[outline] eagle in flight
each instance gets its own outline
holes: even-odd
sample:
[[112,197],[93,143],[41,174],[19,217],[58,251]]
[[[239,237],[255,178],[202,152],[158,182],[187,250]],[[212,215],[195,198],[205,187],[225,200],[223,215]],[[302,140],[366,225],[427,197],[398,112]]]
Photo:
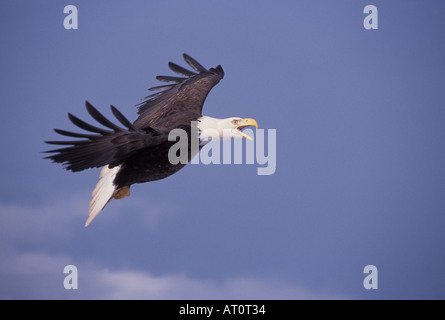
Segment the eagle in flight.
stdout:
[[[111,111],[120,125],[115,124],[104,116],[87,101],[85,107],[93,119],[105,128],[99,127],[89,124],[69,113],[68,116],[72,123],[88,133],[79,133],[58,129],[54,129],[57,134],[77,139],[69,141],[46,141],[46,143],[64,147],[44,152],[52,154],[45,158],[64,165],[65,169],[76,172],[91,168],[102,168],[99,181],[93,191],[86,226],[97,216],[111,199],[121,199],[130,195],[131,184],[148,182],[163,179],[175,173],[185,166],[185,162],[171,161],[169,150],[176,142],[169,138],[169,133],[175,129],[182,129],[189,136],[187,163],[191,160],[202,147],[211,140],[205,132],[210,129],[218,134],[218,138],[251,138],[240,130],[251,125],[257,127],[255,119],[235,117],[220,119],[202,115],[203,104],[209,92],[224,76],[224,71],[220,65],[214,68],[207,69],[187,54],[183,54],[184,59],[193,70],[189,70],[171,62],[168,63],[169,68],[181,76],[157,76],[157,80],[168,83],[148,89],[157,92],[145,98],[138,106],[138,118],[132,123],[112,105]],[[192,137],[195,128],[198,140],[196,151],[192,150]]]

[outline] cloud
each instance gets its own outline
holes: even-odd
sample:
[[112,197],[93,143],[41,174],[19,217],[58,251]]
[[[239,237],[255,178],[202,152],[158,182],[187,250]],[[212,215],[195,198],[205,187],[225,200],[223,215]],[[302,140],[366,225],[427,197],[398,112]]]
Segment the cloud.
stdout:
[[[0,203],[0,244],[37,244],[43,242],[48,242],[49,240],[60,241],[69,239],[73,229],[82,230],[85,222],[88,216],[88,207],[89,199],[79,195],[75,195],[65,199],[62,197],[49,203],[38,205],[28,205],[12,203]],[[110,203],[103,212],[102,211],[93,223],[110,224],[116,223],[117,219],[128,219],[121,212],[132,212],[131,218],[136,225],[153,230],[158,224],[161,218],[179,210],[175,206],[168,204],[150,203],[148,206],[149,200],[134,197],[129,201],[122,200]]]
[[225,299],[292,299],[342,299],[346,297],[335,294],[323,292],[312,292],[308,289],[276,280],[249,276],[229,277],[221,281],[209,279],[198,279],[179,274],[156,276],[146,272],[132,269],[112,271],[100,267],[96,264],[84,263],[77,265],[79,290],[66,290],[63,286],[63,280],[67,275],[63,273],[63,268],[72,261],[68,256],[53,255],[40,252],[16,252],[7,256],[7,261],[1,264],[0,271],[0,299],[102,299],[110,300],[157,299],[165,300],[188,299],[206,299],[210,300]]
[[209,279],[200,279],[192,278],[182,275],[172,275],[156,277],[146,273],[131,271],[120,271],[118,272],[105,272],[100,277],[101,281],[105,283],[112,289],[109,293],[109,299],[207,299],[211,300],[222,299],[233,299],[237,300],[246,299],[339,299],[342,298],[334,294],[326,293],[319,293],[311,292],[307,289],[280,281],[258,277],[246,276],[230,277],[221,281],[217,281]]
[[[85,218],[84,200],[74,196],[72,199],[36,206],[0,203],[0,299],[337,299],[344,298],[333,293],[315,292],[291,283],[280,280],[249,275],[228,276],[222,279],[196,278],[181,274],[154,275],[150,270],[143,270],[131,264],[127,267],[110,270],[99,256],[93,260],[84,256],[73,256],[70,250],[74,225],[80,227]],[[153,205],[153,216],[139,215],[132,216],[136,223],[144,228],[155,228],[160,218],[166,212],[173,211],[171,206]],[[67,275],[63,273],[64,266],[73,264],[74,260],[78,269],[79,290],[66,290],[63,286],[63,280]],[[56,249],[47,244],[55,242],[62,245]],[[107,222],[116,222],[117,214]],[[146,201],[142,204],[146,207]]]
[[36,206],[16,204],[10,204],[0,203],[0,224],[1,228],[0,239],[2,245],[13,245],[34,243],[43,241],[47,241],[51,239],[60,241],[70,235],[66,232],[70,223],[75,223],[85,216],[85,210],[79,198],[73,197],[73,198],[46,204]]

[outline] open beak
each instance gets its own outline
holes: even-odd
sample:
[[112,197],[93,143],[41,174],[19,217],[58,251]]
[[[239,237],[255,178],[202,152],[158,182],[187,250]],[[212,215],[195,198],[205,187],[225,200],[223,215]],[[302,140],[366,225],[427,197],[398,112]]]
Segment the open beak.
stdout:
[[236,128],[238,134],[243,137],[247,139],[252,141],[253,139],[249,136],[241,131],[243,129],[250,126],[255,126],[257,130],[258,129],[258,125],[255,119],[248,118],[246,119],[239,120],[238,125]]

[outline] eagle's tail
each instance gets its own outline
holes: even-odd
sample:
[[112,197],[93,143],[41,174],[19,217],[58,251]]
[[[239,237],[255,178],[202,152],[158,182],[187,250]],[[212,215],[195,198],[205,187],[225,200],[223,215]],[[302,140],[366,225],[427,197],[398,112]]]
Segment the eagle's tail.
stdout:
[[116,199],[121,199],[125,197],[130,195],[129,192],[130,187],[126,186],[119,188],[114,184],[114,180],[117,174],[121,168],[121,166],[117,166],[110,169],[107,165],[102,168],[100,175],[100,179],[92,193],[92,199],[90,203],[89,216],[85,224],[86,228],[93,220],[103,209],[106,205],[113,197]]

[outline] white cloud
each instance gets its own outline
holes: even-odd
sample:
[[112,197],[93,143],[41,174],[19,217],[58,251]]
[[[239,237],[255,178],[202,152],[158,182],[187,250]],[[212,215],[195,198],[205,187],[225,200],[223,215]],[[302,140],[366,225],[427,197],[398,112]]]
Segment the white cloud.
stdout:
[[41,241],[43,235],[46,240],[53,239],[61,240],[68,236],[66,232],[69,224],[79,222],[85,215],[85,209],[81,201],[77,198],[73,198],[63,201],[59,201],[55,203],[38,206],[23,205],[17,204],[8,204],[0,203],[0,224],[1,228],[0,239],[2,244],[14,245],[33,242],[33,243]]
[[[85,197],[76,195],[66,199],[59,199],[51,203],[35,206],[19,204],[12,204],[0,203],[0,243],[5,244],[31,243],[35,244],[42,241],[55,240],[59,241],[68,239],[72,230],[81,230],[88,216],[88,204],[90,199]],[[156,203],[147,204],[150,200],[133,197],[135,198],[111,202],[99,215],[92,224],[99,223],[105,224],[114,223],[121,219],[129,219],[125,212],[131,212],[131,219],[140,226],[153,230],[157,225],[162,217],[168,217],[168,214],[179,210],[172,205],[167,205]]]
[[[120,270],[108,270],[103,267],[100,257],[90,260],[86,258],[71,257],[69,250],[56,253],[48,249],[47,243],[55,241],[69,246],[74,225],[81,229],[85,218],[84,200],[75,197],[70,200],[61,201],[57,203],[32,207],[18,204],[0,204],[0,299],[7,299],[336,299],[342,297],[329,293],[312,292],[297,285],[279,280],[254,276],[243,276],[227,277],[222,280],[194,278],[183,274],[154,275],[148,270],[139,270],[131,266]],[[161,216],[164,217],[165,212],[172,211],[172,207],[159,205],[154,205],[153,215],[148,218],[142,214],[131,215],[137,223],[149,228],[155,228]],[[79,290],[66,290],[63,286],[63,268],[72,263],[75,261],[79,272]],[[117,214],[107,222],[115,221]]]
[[[155,229],[161,221],[161,219],[167,219],[172,215],[178,214],[182,209],[172,204],[161,204],[145,197],[137,197],[127,198],[110,203],[109,211],[117,219],[132,219],[136,221],[138,225],[151,231]],[[131,216],[122,216],[122,212],[131,212]],[[100,214],[108,214],[105,211]]]
[[211,300],[220,299],[293,299],[340,299],[341,297],[337,295],[328,293],[315,293],[301,287],[275,280],[249,276],[230,277],[222,281],[217,281],[209,279],[198,279],[192,278],[182,275],[173,275],[156,277],[146,273],[133,271],[120,271],[118,272],[106,272],[100,275],[101,282],[106,283],[111,289],[109,295],[109,299],[207,299]]
[[129,269],[125,270],[111,271],[101,268],[97,264],[85,263],[77,265],[79,286],[78,290],[66,290],[63,286],[63,280],[65,276],[62,269],[73,260],[66,256],[51,255],[39,252],[17,252],[7,256],[7,261],[2,264],[0,270],[2,282],[0,289],[0,299],[108,299],[112,300],[123,299],[167,299],[206,299],[210,300],[223,299],[341,299],[345,297],[330,293],[311,292],[307,289],[280,281],[265,278],[248,276],[230,277],[221,281],[209,279],[197,279],[178,274],[155,276],[147,272]]

